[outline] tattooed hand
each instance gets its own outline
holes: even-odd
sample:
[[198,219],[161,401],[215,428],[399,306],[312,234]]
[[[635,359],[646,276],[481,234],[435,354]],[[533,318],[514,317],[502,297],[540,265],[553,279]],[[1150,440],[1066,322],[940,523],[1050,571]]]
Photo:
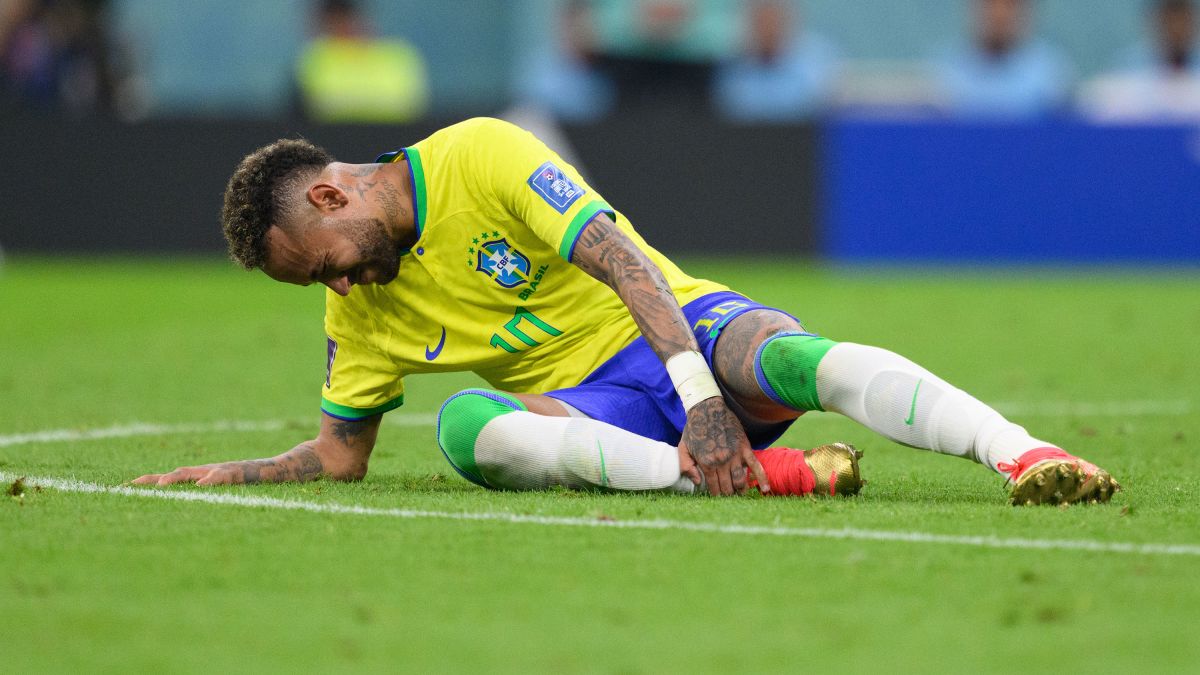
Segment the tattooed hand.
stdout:
[[698,404],[689,411],[681,443],[695,460],[704,476],[710,495],[742,494],[747,490],[747,469],[752,471],[761,490],[769,492],[769,485],[764,471],[757,459],[737,418],[728,408],[720,397],[713,397]]

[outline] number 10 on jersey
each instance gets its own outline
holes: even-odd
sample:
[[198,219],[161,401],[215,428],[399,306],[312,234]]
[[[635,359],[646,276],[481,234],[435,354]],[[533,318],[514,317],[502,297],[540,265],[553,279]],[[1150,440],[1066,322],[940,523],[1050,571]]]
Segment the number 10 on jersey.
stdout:
[[[550,337],[561,336],[562,331],[554,327],[523,308],[516,308],[514,317],[504,324],[502,331],[513,338],[528,347],[534,347],[549,338],[543,337],[540,342],[529,334],[535,329]],[[492,335],[490,344],[495,348],[501,348],[510,353],[516,353],[525,347],[515,347],[498,332]],[[528,322],[532,327],[521,328],[522,321]]]

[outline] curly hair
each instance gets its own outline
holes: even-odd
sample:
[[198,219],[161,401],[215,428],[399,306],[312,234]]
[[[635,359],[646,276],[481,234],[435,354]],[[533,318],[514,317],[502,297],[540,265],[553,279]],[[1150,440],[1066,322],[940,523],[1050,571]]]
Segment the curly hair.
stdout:
[[221,219],[230,257],[248,270],[262,267],[266,261],[265,236],[270,227],[296,207],[297,195],[293,194],[298,182],[318,172],[335,160],[327,151],[305,140],[282,139],[261,148],[248,155],[241,161],[231,177],[225,191]]

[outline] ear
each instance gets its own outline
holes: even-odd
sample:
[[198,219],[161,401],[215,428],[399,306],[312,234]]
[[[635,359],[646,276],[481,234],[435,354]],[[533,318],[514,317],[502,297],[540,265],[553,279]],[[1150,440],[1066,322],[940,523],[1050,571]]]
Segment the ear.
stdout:
[[321,211],[326,212],[345,207],[349,202],[349,198],[343,190],[334,184],[320,182],[310,186],[306,193],[308,202]]

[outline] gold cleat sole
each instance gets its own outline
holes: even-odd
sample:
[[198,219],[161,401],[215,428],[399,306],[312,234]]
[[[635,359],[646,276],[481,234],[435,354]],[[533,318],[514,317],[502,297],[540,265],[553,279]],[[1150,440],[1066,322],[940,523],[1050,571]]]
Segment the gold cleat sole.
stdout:
[[836,495],[849,496],[858,494],[866,482],[861,477],[859,462],[864,453],[851,445],[839,442],[820,446],[804,451],[805,459],[815,477],[814,495]]
[[1109,501],[1114,493],[1122,489],[1119,483],[1106,471],[1099,469],[1089,477],[1075,461],[1063,459],[1050,459],[1032,467],[1011,487],[1010,502],[1015,506],[1052,505],[1068,505],[1084,503],[1104,503]]

